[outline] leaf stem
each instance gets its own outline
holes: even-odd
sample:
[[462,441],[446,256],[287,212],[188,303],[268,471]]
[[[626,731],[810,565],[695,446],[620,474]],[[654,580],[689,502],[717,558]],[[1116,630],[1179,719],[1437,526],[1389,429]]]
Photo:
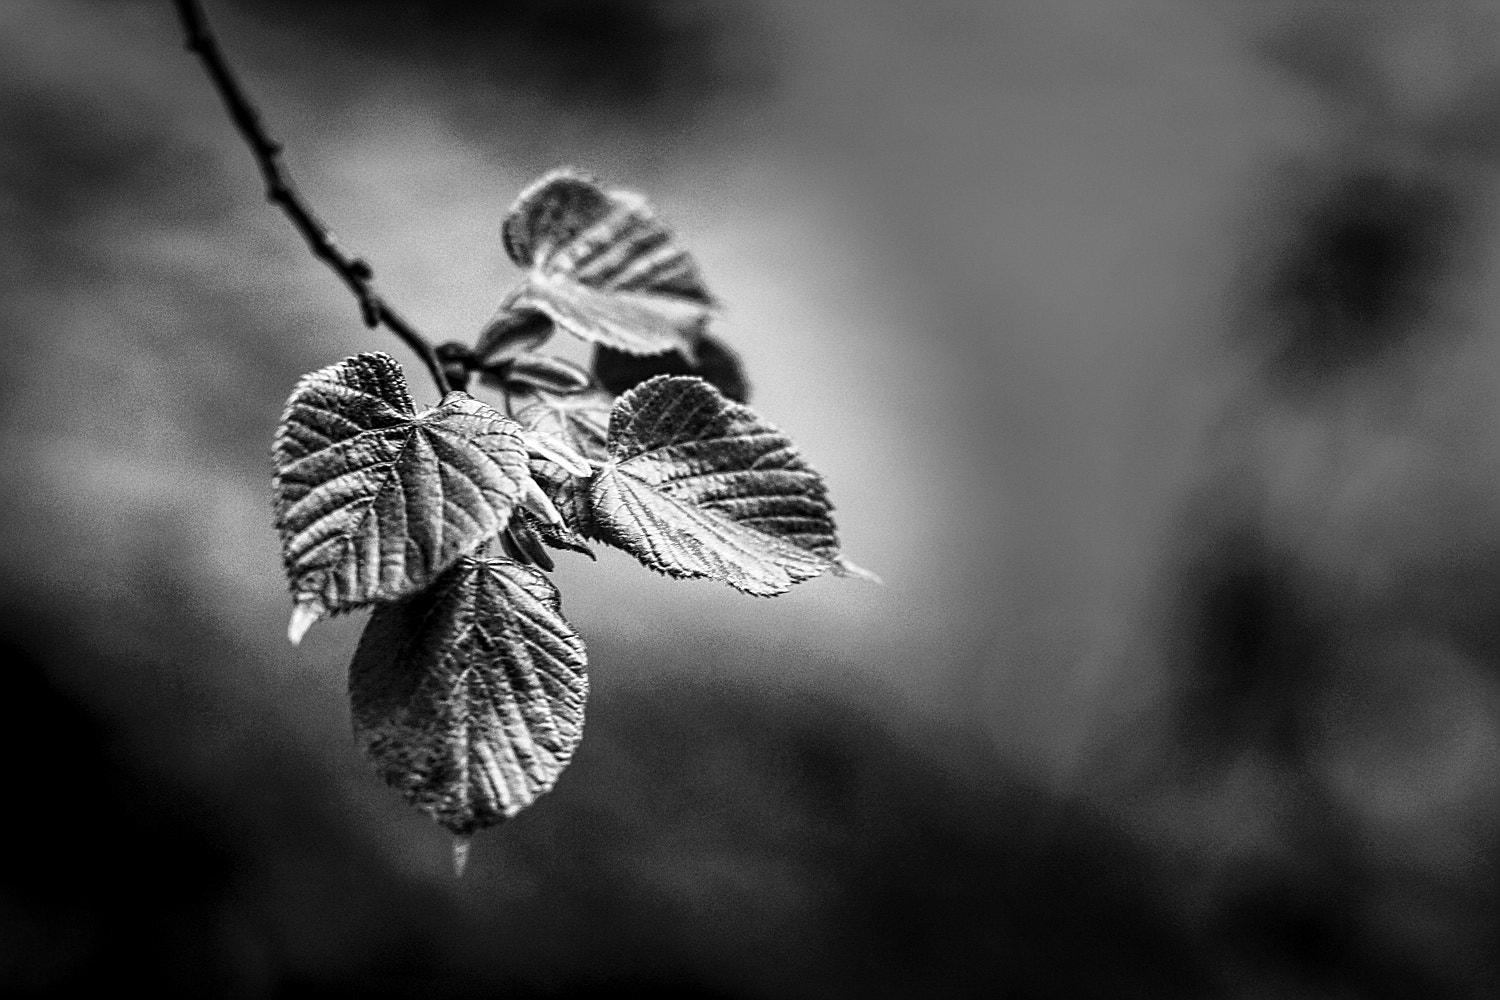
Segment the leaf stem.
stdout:
[[174,0],[186,37],[186,48],[198,55],[234,123],[254,155],[266,184],[267,199],[281,208],[315,255],[339,276],[358,301],[364,323],[370,328],[384,325],[418,355],[427,368],[441,396],[450,389],[432,344],[373,289],[373,270],[366,261],[343,248],[325,223],[313,212],[291,180],[282,159],[283,146],[269,135],[260,113],[247,96],[226,61],[198,0]]

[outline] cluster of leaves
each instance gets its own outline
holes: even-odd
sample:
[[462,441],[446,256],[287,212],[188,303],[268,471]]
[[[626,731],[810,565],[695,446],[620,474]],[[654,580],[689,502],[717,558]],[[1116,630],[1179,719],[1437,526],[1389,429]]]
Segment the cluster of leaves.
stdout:
[[[351,665],[350,688],[356,734],[384,778],[460,838],[516,814],[553,786],[581,739],[587,685],[585,645],[562,615],[549,548],[593,555],[590,541],[619,547],[652,569],[674,577],[716,579],[750,595],[773,596],[826,571],[865,575],[841,556],[824,483],[785,436],[744,404],[749,392],[738,358],[708,331],[715,305],[694,263],[638,194],[606,189],[581,173],[560,169],[535,182],[513,205],[502,227],[506,252],[526,273],[472,348],[451,342],[437,349],[452,390],[433,408],[418,413],[398,362],[382,353],[361,354],[303,377],[289,401],[274,444],[275,515],[294,603],[289,635],[294,643],[322,616],[374,607]],[[589,369],[540,350],[558,329],[593,344]],[[463,391],[473,375],[503,395],[503,412]]]

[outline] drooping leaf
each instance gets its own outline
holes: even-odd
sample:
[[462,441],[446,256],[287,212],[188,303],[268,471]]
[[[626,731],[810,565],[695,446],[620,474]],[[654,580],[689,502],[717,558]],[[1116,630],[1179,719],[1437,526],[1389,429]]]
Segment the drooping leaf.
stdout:
[[541,393],[526,394],[515,398],[514,405],[515,420],[528,430],[559,439],[584,458],[603,461],[607,454],[606,444],[613,399],[609,394],[597,390],[568,396],[557,396]]
[[356,356],[303,377],[289,400],[274,445],[275,518],[283,541],[283,558],[296,607],[294,642],[316,618],[374,602],[398,600],[425,588],[465,554],[503,527],[530,484],[526,453],[518,424],[465,393],[451,392],[438,407],[417,414],[399,363],[381,352]]
[[605,389],[618,395],[656,375],[694,375],[711,383],[730,399],[742,403],[749,401],[750,388],[740,359],[725,343],[710,334],[704,333],[698,342],[696,361],[690,361],[681,352],[675,351],[653,356],[633,356],[602,345],[595,345],[592,363],[593,374]]
[[526,281],[503,302],[502,310],[542,313],[571,334],[636,356],[678,350],[691,359],[714,304],[691,257],[681,249],[644,199],[633,192],[603,189],[593,178],[566,167],[546,175],[526,190],[512,207],[503,226],[504,244],[513,261],[528,271]]
[[647,566],[672,576],[716,578],[752,595],[773,596],[829,568],[839,549],[823,478],[806,464],[787,437],[745,406],[729,400],[709,384],[695,377],[656,376],[616,400],[608,437],[609,459],[590,481],[587,533],[632,553]]
[[378,607],[363,633],[349,672],[355,734],[385,780],[452,832],[461,836],[512,817],[553,786],[581,739],[587,686],[585,646],[561,614],[557,591],[542,573],[507,559],[464,557],[431,589],[407,601]]

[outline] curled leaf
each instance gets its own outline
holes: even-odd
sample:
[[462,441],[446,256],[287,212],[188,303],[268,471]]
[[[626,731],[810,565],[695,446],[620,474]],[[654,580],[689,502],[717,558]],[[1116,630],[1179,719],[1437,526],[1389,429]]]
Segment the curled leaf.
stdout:
[[[500,537],[509,541],[507,552],[512,546],[520,555],[511,557],[524,564],[534,565],[547,572],[554,571],[555,564],[533,525],[541,523],[534,516],[514,517]],[[567,530],[563,524],[549,525],[559,530]]]
[[525,483],[520,507],[544,522],[551,524],[563,524],[562,516],[553,504],[549,495],[532,479],[528,476]]
[[[566,523],[552,524],[544,522],[525,511],[520,511],[516,520],[522,521],[546,546],[554,549],[571,551],[587,556],[591,559],[597,558],[584,537]],[[532,561],[551,572],[550,558],[546,561],[533,558]]]
[[464,557],[436,586],[408,601],[382,606],[371,616],[350,667],[350,689],[356,735],[386,781],[453,833],[462,836],[515,815],[554,785],[581,740],[587,687],[585,646],[561,614],[557,591],[539,571],[506,559]]
[[729,400],[702,379],[658,375],[620,397],[613,410],[608,439],[608,460],[589,482],[589,534],[632,553],[647,566],[675,577],[712,577],[752,595],[773,596],[828,569],[839,548],[823,478],[805,463],[787,437],[745,406]]
[[692,258],[676,244],[669,230],[659,221],[645,199],[632,192],[603,189],[595,180],[568,167],[549,173],[526,190],[512,207],[503,226],[503,242],[513,261],[528,271],[527,280],[503,303],[502,310],[540,313],[571,334],[635,356],[678,350],[691,359],[713,303]]
[[543,460],[533,459],[530,465],[533,480],[549,495],[562,518],[562,524],[546,523],[524,511],[519,511],[519,517],[527,522],[545,544],[555,549],[568,550],[595,557],[584,536],[592,523],[586,478],[576,477],[555,463]]
[[502,307],[481,332],[472,354],[478,363],[485,366],[497,365],[537,348],[551,336],[553,326],[546,316],[532,311],[515,312]]
[[289,631],[295,642],[318,617],[375,602],[401,599],[428,586],[460,558],[503,527],[531,483],[519,426],[487,405],[461,392],[450,393],[438,407],[416,414],[400,365],[387,354],[362,354],[303,377],[288,403],[274,442],[275,519],[283,541],[283,560],[297,609]]

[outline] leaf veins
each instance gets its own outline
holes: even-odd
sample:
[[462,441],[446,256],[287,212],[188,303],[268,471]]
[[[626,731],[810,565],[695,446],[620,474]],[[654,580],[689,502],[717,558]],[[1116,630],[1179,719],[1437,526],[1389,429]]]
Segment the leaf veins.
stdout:
[[410,600],[380,607],[370,618],[350,667],[350,690],[356,735],[384,779],[453,833],[463,836],[513,816],[553,787],[581,740],[588,685],[584,644],[561,614],[558,592],[540,572],[507,559],[464,557],[436,586]]
[[656,376],[617,399],[609,426],[608,461],[590,480],[587,533],[632,553],[647,566],[672,576],[715,578],[751,595],[772,596],[827,570],[838,555],[838,541],[822,476],[808,466],[787,437],[747,407],[727,399],[711,385],[696,377]]
[[631,355],[651,355],[676,350],[695,360],[697,343],[714,305],[693,259],[679,246],[642,196],[631,192],[603,189],[593,178],[565,167],[549,173],[526,190],[513,205],[502,229],[505,246],[514,263],[528,270],[527,281],[507,298],[501,311],[542,313],[571,334]]
[[283,540],[283,558],[297,610],[293,620],[293,641],[318,617],[375,602],[401,599],[429,585],[461,557],[505,526],[528,478],[527,455],[517,424],[463,392],[451,392],[438,407],[417,414],[398,362],[383,353],[362,354],[303,377],[288,403],[274,442],[275,519]]

